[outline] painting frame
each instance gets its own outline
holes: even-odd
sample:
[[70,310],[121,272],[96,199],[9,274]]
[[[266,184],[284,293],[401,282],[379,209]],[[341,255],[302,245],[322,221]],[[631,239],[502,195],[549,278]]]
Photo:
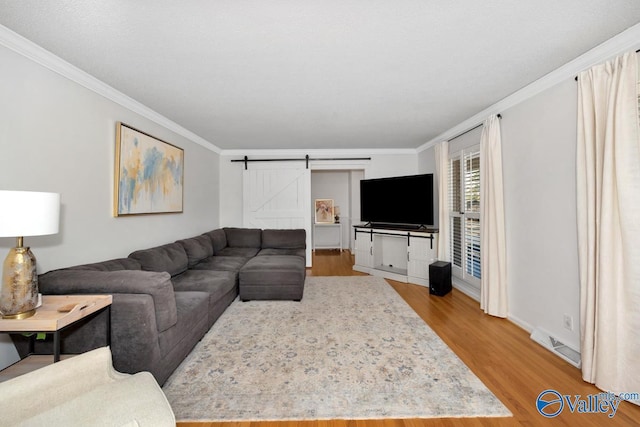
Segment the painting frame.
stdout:
[[315,219],[315,224],[335,224],[334,207],[334,199],[315,199],[314,205]]
[[184,201],[184,150],[176,146],[121,122],[116,122],[116,133],[113,217],[123,216],[176,213],[182,213]]

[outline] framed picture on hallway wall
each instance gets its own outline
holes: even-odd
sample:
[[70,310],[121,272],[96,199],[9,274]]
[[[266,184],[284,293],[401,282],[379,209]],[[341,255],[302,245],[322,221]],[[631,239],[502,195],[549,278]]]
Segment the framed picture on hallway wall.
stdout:
[[184,150],[118,121],[116,132],[115,182],[114,201],[114,216],[167,213],[181,213],[183,209],[183,194]]
[[315,223],[335,223],[334,210],[334,203],[333,199],[315,199]]

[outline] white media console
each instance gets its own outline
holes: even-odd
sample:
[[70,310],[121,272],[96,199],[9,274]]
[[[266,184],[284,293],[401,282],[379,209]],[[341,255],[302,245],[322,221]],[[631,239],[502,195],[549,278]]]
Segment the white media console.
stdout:
[[363,226],[354,226],[355,238],[355,259],[354,270],[403,282],[413,283],[425,286],[429,286],[429,265],[437,260],[437,240],[438,234],[437,230],[412,230]]

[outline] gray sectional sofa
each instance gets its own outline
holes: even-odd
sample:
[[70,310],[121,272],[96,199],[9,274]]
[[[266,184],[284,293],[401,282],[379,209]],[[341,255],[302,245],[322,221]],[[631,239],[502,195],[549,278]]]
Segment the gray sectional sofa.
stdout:
[[[241,300],[258,299],[285,299],[300,300],[304,294],[306,230],[268,230],[237,228],[215,229],[201,235],[152,248],[135,251],[127,257],[51,271],[39,276],[40,291],[44,294],[113,294],[113,303],[111,309],[111,346],[115,370],[127,373],[150,371],[161,386],[230,304],[239,296]],[[71,327],[62,333],[62,353],[80,353],[105,345],[107,313],[105,312],[88,321]],[[20,336],[13,337],[20,354],[26,353],[26,340]],[[36,352],[50,352],[51,342],[36,342]]]

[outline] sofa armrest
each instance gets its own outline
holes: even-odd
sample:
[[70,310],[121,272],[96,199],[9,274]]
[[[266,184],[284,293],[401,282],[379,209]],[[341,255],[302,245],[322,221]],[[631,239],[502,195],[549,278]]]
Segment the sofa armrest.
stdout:
[[[106,323],[110,321],[110,337],[112,358],[115,369],[121,372],[133,374],[142,371],[150,371],[158,381],[162,380],[162,353],[160,347],[154,308],[154,302],[151,296],[147,294],[131,294],[121,293],[113,295],[113,302],[111,308],[111,320],[107,319],[106,312],[68,327],[62,335],[61,349],[63,353],[74,354],[84,353],[103,346],[107,342],[105,337]],[[36,354],[52,354],[53,350],[51,335],[44,340],[36,340],[34,350]],[[13,334],[12,338],[21,356],[28,355],[29,338]]]
[[104,271],[76,270],[65,269],[53,271],[39,276],[39,283],[40,291],[44,294],[146,294],[152,297],[158,332],[166,330],[177,323],[177,310],[172,282],[168,272],[153,272],[133,270]]
[[[1,383],[0,388],[3,397],[0,401],[0,410],[3,415],[3,421],[10,425],[16,424],[26,417],[35,415],[34,412],[47,410],[85,393],[100,385],[127,376],[115,371],[112,366],[110,350],[107,346],[83,354],[74,358],[74,360],[63,360],[55,364],[25,374]],[[50,395],[46,395],[45,391],[56,390]],[[40,392],[35,393],[35,383]]]
[[158,380],[162,357],[159,342],[155,316],[153,309],[154,303],[150,295],[140,294],[117,294],[113,296],[111,331],[111,346],[114,368],[121,372],[132,373],[143,371],[150,371]]
[[167,426],[175,425],[175,418],[171,409],[158,384],[145,372],[133,376],[120,373],[113,369],[110,350],[107,346],[20,376],[0,384],[0,412],[6,425],[15,425],[24,422],[29,425],[85,425],[95,422],[96,418],[103,417],[116,425],[121,425],[133,420],[141,421],[140,425]]

